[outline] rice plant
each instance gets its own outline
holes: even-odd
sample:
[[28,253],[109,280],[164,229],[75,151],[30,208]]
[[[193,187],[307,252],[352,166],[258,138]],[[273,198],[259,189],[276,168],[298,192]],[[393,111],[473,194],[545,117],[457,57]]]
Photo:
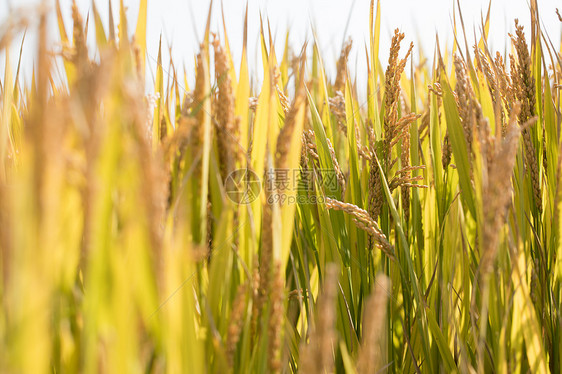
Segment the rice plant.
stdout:
[[[92,2],[90,26],[73,2],[72,25],[66,23],[57,0],[58,44],[47,42],[48,9],[38,8],[36,16],[14,18],[0,30],[0,48],[7,57],[0,89],[0,373],[131,373],[364,373],[383,372],[558,373],[562,371],[562,241],[562,155],[561,128],[562,46],[555,46],[541,25],[537,0],[530,3],[531,29],[524,29],[515,19],[510,48],[505,55],[488,47],[489,14],[482,22],[482,31],[475,43],[457,13],[453,45],[447,51],[436,47],[432,61],[415,65],[411,54],[424,55],[415,45],[404,46],[401,30],[394,31],[388,61],[379,61],[381,2],[372,0],[369,13],[368,73],[352,77],[347,66],[352,42],[343,44],[335,78],[326,75],[322,51],[314,38],[298,51],[286,43],[282,56],[277,56],[267,22],[262,24],[259,35],[263,66],[248,66],[246,27],[240,62],[233,60],[226,27],[212,31],[210,11],[194,70],[182,73],[174,61],[164,62],[160,49],[150,94],[146,95],[147,59],[146,38],[147,0],[141,0],[137,25],[129,26],[122,1],[119,15],[101,15]],[[25,85],[9,54],[13,40],[26,26],[37,28],[39,38],[32,79]],[[253,69],[260,70],[264,78],[257,87],[249,82]],[[367,93],[357,91],[360,78],[367,82]],[[86,43],[87,33],[95,33],[95,47]],[[54,71],[62,63],[63,80]]]

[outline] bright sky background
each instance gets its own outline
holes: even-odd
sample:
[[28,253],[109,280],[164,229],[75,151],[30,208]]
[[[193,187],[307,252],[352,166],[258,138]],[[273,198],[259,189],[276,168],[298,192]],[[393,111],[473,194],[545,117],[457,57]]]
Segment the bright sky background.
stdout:
[[[344,36],[353,38],[354,43],[350,59],[350,69],[360,77],[365,71],[365,46],[368,41],[369,0],[248,0],[249,20],[249,60],[251,66],[259,66],[258,37],[260,13],[271,22],[271,29],[275,36],[278,56],[282,53],[286,30],[290,29],[290,41],[295,51],[299,51],[303,41],[312,39],[312,25],[316,30],[328,73],[334,76],[335,64]],[[192,75],[194,56],[203,33],[210,1],[202,0],[148,0],[148,62],[153,70],[157,56],[159,36],[162,32],[165,63],[168,57],[166,45],[172,45],[175,66],[186,66],[188,73]],[[392,32],[397,27],[406,34],[404,46],[411,41],[422,46],[427,56],[432,57],[435,44],[435,33],[439,34],[442,47],[452,45],[452,23],[454,0],[381,0],[382,15],[380,57],[386,62]],[[513,31],[513,18],[519,18],[530,38],[529,26],[530,20],[527,0],[493,0],[491,11],[490,45],[493,51],[505,52],[508,32]],[[243,22],[246,0],[223,0],[224,10],[228,33],[236,66],[240,59],[243,31]],[[473,44],[474,30],[479,36],[481,14],[486,12],[489,0],[459,0],[469,38],[469,43]],[[555,13],[556,6],[562,9],[562,2],[558,0],[539,0],[539,7],[543,26],[556,46],[560,46],[561,25]],[[0,23],[4,22],[12,10],[22,7],[29,13],[40,0],[0,0]],[[30,31],[25,44],[23,59],[27,72],[31,69],[36,40]],[[138,11],[138,0],[123,0],[133,31]],[[212,29],[222,34],[222,27],[220,15],[221,1],[215,0],[213,6]],[[67,30],[71,33],[71,0],[60,0],[67,23]],[[97,0],[96,3],[107,28],[108,0]],[[84,15],[91,9],[91,0],[76,0]],[[19,34],[12,49],[12,59],[16,59],[21,39]],[[53,38],[58,34],[53,10],[51,21],[51,34]],[[119,0],[113,0],[114,15],[118,17]],[[3,69],[5,54],[0,52],[0,68]],[[50,5],[54,8],[54,0],[46,0]],[[90,32],[89,37],[93,39],[94,33]]]

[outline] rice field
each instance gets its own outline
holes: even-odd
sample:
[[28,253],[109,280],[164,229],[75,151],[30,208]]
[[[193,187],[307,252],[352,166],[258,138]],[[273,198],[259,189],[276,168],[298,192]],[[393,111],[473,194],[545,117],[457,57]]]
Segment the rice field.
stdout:
[[[457,13],[454,19],[454,40],[449,49],[435,48],[431,57],[405,40],[398,28],[392,37],[388,61],[380,61],[381,19],[380,0],[372,0],[368,15],[370,39],[365,51],[368,68],[366,76],[353,76],[348,69],[352,41],[343,44],[335,76],[326,75],[323,52],[314,36],[298,51],[287,43],[277,57],[268,23],[263,19],[259,36],[263,66],[248,66],[246,30],[240,61],[234,61],[226,27],[213,31],[209,17],[193,72],[182,70],[180,61],[163,61],[161,45],[154,80],[147,83],[147,0],[141,0],[137,24],[129,24],[122,4],[119,14],[99,14],[94,3],[87,17],[73,3],[71,23],[65,21],[58,0],[54,9],[39,10],[36,26],[39,37],[32,78],[25,84],[9,50],[27,24],[25,18],[0,27],[0,49],[7,57],[0,86],[0,373],[561,373],[562,369],[562,219],[562,144],[561,131],[562,45],[554,45],[548,35],[561,30],[542,30],[540,17],[562,17],[558,14],[540,14],[536,0],[531,0],[527,30],[514,20],[509,49],[497,52],[488,47],[489,12],[476,39]],[[60,43],[47,42],[47,16],[56,11]],[[264,76],[259,85],[250,84],[253,69]],[[54,66],[61,61],[64,81],[55,78]],[[95,46],[86,43],[87,33],[95,33]],[[366,80],[367,92],[358,92],[360,79]]]

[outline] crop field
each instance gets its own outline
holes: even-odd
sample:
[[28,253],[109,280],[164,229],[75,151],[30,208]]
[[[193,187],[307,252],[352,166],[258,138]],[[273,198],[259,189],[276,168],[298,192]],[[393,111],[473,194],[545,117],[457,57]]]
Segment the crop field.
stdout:
[[[0,49],[6,57],[0,92],[0,373],[562,373],[562,105],[562,45],[555,45],[550,37],[561,30],[543,30],[542,17],[562,18],[559,13],[543,14],[535,0],[529,3],[530,29],[513,20],[508,49],[497,52],[488,46],[488,32],[492,19],[484,13],[479,34],[465,26],[458,6],[452,24],[454,36],[449,49],[436,47],[431,56],[405,40],[399,29],[393,33],[388,60],[380,61],[380,0],[364,11],[370,34],[368,44],[357,49],[369,68],[365,75],[352,75],[348,67],[352,41],[343,44],[333,77],[326,73],[324,55],[314,34],[299,50],[286,42],[277,56],[267,18],[262,18],[259,39],[260,66],[248,64],[247,27],[243,45],[230,44],[226,26],[213,31],[210,12],[193,71],[184,70],[180,61],[164,61],[161,44],[151,81],[147,59],[147,0],[140,0],[137,23],[131,24],[121,1],[120,14],[99,14],[94,0],[87,16],[73,3],[71,20],[65,18],[57,0],[52,9],[39,9],[33,22],[13,18],[0,28]],[[31,79],[22,80],[21,57],[9,52],[26,27],[34,27],[39,35]],[[54,14],[58,24],[57,44],[48,39],[47,19]],[[257,69],[263,78],[257,85],[251,78]],[[241,59],[234,61],[232,50],[241,48]],[[95,44],[87,43],[87,35],[95,34]]]

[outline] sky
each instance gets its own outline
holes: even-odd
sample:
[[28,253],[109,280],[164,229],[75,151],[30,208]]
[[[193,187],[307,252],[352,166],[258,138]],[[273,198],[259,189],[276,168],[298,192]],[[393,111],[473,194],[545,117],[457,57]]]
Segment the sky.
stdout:
[[[333,76],[343,40],[351,37],[354,43],[349,62],[351,72],[361,76],[366,72],[365,46],[368,42],[369,0],[223,0],[222,4],[229,39],[235,63],[239,63],[242,46],[244,14],[247,2],[249,15],[248,35],[250,67],[261,66],[258,44],[260,13],[264,20],[269,20],[276,41],[275,45],[278,56],[282,53],[286,32],[290,30],[290,42],[294,51],[299,51],[303,43],[312,39],[312,29],[316,30],[328,75]],[[172,56],[176,66],[185,66],[189,74],[193,69],[194,57],[203,33],[210,3],[205,0],[148,0],[147,51],[148,66],[153,70],[156,63],[159,39],[162,35],[164,62],[168,59],[168,46],[172,47]],[[458,15],[456,0],[381,0],[381,30],[380,59],[386,61],[393,31],[396,27],[406,34],[404,46],[411,41],[422,48],[427,56],[433,56],[437,33],[442,48],[452,47],[453,11]],[[504,52],[508,47],[507,33],[514,29],[513,20],[517,17],[525,27],[529,37],[530,14],[527,0],[493,0],[491,7],[491,24],[489,42],[492,51]],[[488,9],[489,0],[459,0],[470,43],[474,44],[474,34],[480,36],[481,18]],[[542,24],[556,46],[560,46],[561,25],[555,13],[556,6],[562,9],[562,3],[558,0],[539,0],[539,8]],[[28,14],[33,14],[41,0],[0,0],[0,26],[18,9]],[[33,64],[36,36],[31,25],[24,44],[23,64],[28,76]],[[213,4],[211,29],[222,35],[221,0],[215,0]],[[138,0],[123,0],[131,27],[135,24],[138,12]],[[71,0],[60,0],[69,33],[71,25]],[[96,0],[96,5],[107,26],[109,0]],[[11,61],[16,59],[23,34],[19,34],[14,40],[11,50]],[[85,16],[91,9],[91,0],[77,0],[77,4]],[[53,10],[50,22],[50,38],[56,43],[57,28]],[[112,0],[114,15],[118,14],[119,0]],[[5,52],[0,52],[0,69],[4,69]],[[54,0],[46,0],[47,4],[54,10]],[[94,33],[88,34],[93,43]],[[414,58],[418,58],[419,53],[414,52]]]

